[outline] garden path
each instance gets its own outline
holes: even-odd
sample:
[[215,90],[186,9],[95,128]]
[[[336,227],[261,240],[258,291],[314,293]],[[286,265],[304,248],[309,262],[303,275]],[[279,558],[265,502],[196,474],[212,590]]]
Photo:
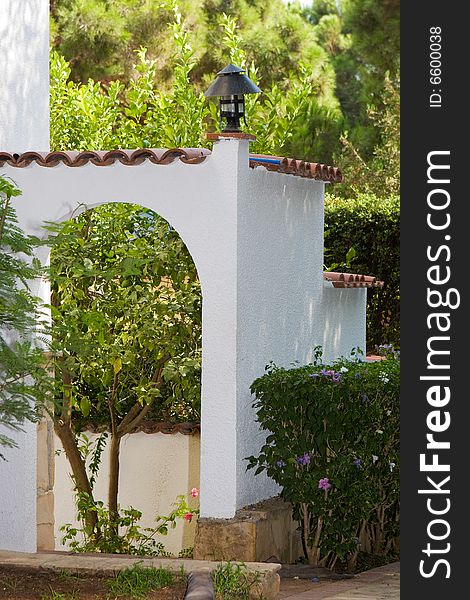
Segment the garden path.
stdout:
[[337,581],[322,581],[315,583],[309,580],[295,579],[281,579],[281,588],[279,600],[400,600],[400,563],[396,562],[382,567],[376,568],[360,574],[356,578]]

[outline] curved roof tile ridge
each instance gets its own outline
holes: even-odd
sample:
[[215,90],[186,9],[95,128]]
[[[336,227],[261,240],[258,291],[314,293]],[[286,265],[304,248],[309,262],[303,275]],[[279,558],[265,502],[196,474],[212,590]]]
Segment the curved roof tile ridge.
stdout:
[[109,166],[117,161],[127,166],[139,165],[148,160],[154,164],[168,164],[178,159],[187,164],[197,164],[203,162],[207,156],[211,154],[210,150],[203,148],[186,148],[156,149],[145,148],[133,150],[123,150],[119,149],[107,151],[67,151],[43,152],[29,151],[19,154],[0,151],[0,167],[6,164],[20,168],[26,167],[33,163],[46,167],[52,167],[61,164],[71,167],[78,167],[90,163],[99,166]]
[[324,280],[332,283],[335,288],[372,288],[383,287],[384,282],[378,280],[374,277],[365,275],[334,272],[324,272],[323,275]]
[[[46,152],[28,151],[21,153],[0,152],[0,167],[6,164],[19,168],[24,168],[33,163],[45,167],[52,167],[62,164],[71,167],[79,167],[89,163],[99,166],[109,166],[117,161],[127,166],[139,165],[148,160],[154,164],[164,165],[169,164],[178,159],[187,164],[198,164],[204,161],[212,152],[206,148],[174,148],[166,149],[143,148],[131,150],[116,149],[107,151],[60,151]],[[283,157],[258,154],[250,154],[250,167],[264,166],[267,170],[333,183],[339,183],[344,179],[339,168],[324,164]]]
[[313,179],[331,183],[339,183],[343,181],[343,176],[341,170],[337,167],[326,165],[322,163],[310,162],[297,159],[260,154],[250,154],[250,167],[254,168],[262,166],[269,170]]

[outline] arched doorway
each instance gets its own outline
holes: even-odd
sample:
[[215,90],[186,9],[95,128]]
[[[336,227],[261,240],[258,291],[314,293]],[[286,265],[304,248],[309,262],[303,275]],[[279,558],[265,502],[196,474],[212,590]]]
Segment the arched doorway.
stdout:
[[[136,528],[152,527],[155,514],[168,514],[177,495],[186,493],[193,487],[199,487],[199,439],[189,441],[182,433],[195,433],[200,416],[200,383],[202,339],[201,292],[196,267],[184,243],[169,223],[153,212],[138,205],[114,202],[87,211],[79,206],[79,215],[62,223],[49,225],[51,300],[55,386],[53,419],[59,452],[65,451],[69,470],[62,456],[56,457],[54,488],[59,499],[54,511],[56,546],[60,548],[60,524],[73,523],[68,532],[81,529],[85,536],[69,535],[68,542],[93,547],[96,536],[90,533],[90,527],[97,528],[102,551],[127,544],[117,535],[120,522],[132,513],[125,508],[132,505]],[[47,543],[46,523],[38,523],[38,546],[43,550]],[[106,529],[96,524],[96,501],[102,502],[101,520],[109,519]],[[133,436],[139,431],[156,432],[150,436]],[[161,431],[175,434],[177,438],[171,441]],[[50,493],[48,498],[38,498],[38,505],[52,499]],[[136,518],[136,510],[144,513],[142,522]],[[43,517],[48,510],[39,510],[38,518]],[[79,502],[76,509],[72,500],[74,494]],[[137,548],[142,540],[130,540]],[[46,463],[39,455],[38,466]],[[75,485],[69,483],[68,470]],[[76,523],[77,512],[82,525]],[[121,526],[121,534],[129,529]],[[38,444],[38,453],[45,450]]]

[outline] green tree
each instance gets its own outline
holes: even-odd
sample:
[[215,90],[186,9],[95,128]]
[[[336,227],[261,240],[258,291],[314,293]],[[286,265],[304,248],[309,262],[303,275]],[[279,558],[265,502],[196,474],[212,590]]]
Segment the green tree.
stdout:
[[[164,99],[171,99],[173,111],[180,107],[180,115],[176,122],[185,128],[200,122],[201,140],[202,145],[207,122],[192,113],[188,100],[175,94],[180,74],[175,67],[175,54],[192,67],[184,72],[196,98],[204,104],[202,93],[214,76],[231,59],[229,23],[236,23],[237,48],[243,48],[245,67],[256,65],[256,78],[264,93],[255,115],[261,130],[268,114],[284,120],[289,139],[284,140],[282,148],[305,159],[331,161],[334,151],[338,149],[341,115],[335,95],[335,75],[327,52],[318,42],[314,30],[299,11],[287,6],[281,0],[253,1],[198,0],[194,2],[167,0],[159,4],[135,0],[120,0],[112,4],[103,0],[57,0],[52,30],[54,45],[69,63],[66,81],[84,82],[90,77],[101,80],[101,84],[89,82],[80,87],[85,98],[91,94],[95,85],[105,93],[106,99],[87,103],[95,110],[106,111],[106,120],[117,107],[127,110],[127,103],[134,103],[135,97],[129,97],[127,92],[132,86],[139,95],[141,113],[134,115],[139,129],[147,119],[147,107],[167,128],[165,111],[169,109]],[[134,69],[135,49],[145,47],[145,60],[152,68],[152,88],[143,93],[140,84],[143,77]],[[293,100],[297,97],[299,81],[308,91],[302,99],[303,109],[294,111],[298,118],[295,123],[290,115]],[[159,121],[151,129],[153,134],[134,141],[133,146],[141,146],[145,141],[154,146],[155,132],[162,127]],[[132,29],[137,21],[159,23],[153,27],[147,27],[148,36],[140,35]],[[79,98],[69,114],[80,128],[75,112],[82,113]],[[253,117],[249,122],[250,132],[258,133]],[[111,80],[120,80],[123,84],[110,83]],[[277,106],[269,105],[272,99],[276,100]],[[263,147],[259,141],[256,151]],[[143,62],[139,53],[139,66]],[[278,143],[274,151],[280,151]]]
[[[116,81],[104,85],[90,80],[86,85],[70,81],[70,65],[59,55],[53,52],[51,63],[51,147],[56,150],[65,149],[72,150],[179,146],[198,147],[209,145],[204,136],[208,129],[218,129],[217,104],[206,102],[203,93],[191,83],[191,75],[198,63],[190,41],[187,24],[182,17],[177,5],[173,4],[173,19],[170,24],[173,33],[172,62],[174,77],[170,88],[166,90],[159,89],[156,61],[149,58],[146,49],[138,50],[134,76],[128,83]],[[304,64],[299,64],[295,73],[287,73],[281,84],[273,83],[265,88],[261,98],[251,97],[247,100],[247,129],[259,138],[252,148],[254,152],[275,153],[288,153],[290,148],[299,148],[299,136],[309,122],[316,119],[316,130],[321,144],[321,133],[331,129],[337,121],[338,109],[332,99],[328,76],[316,80],[313,70]],[[221,45],[225,53],[224,63],[235,62],[244,68],[254,80],[259,81],[259,70],[248,58],[240,32],[234,19],[223,14],[220,20]],[[308,151],[314,153],[315,138]]]
[[53,347],[58,357],[55,361],[56,389],[55,430],[61,441],[71,466],[77,491],[92,499],[87,520],[88,527],[98,536],[92,481],[80,449],[79,427],[88,421],[108,427],[110,438],[108,504],[112,535],[117,535],[120,443],[123,436],[133,432],[152,411],[165,418],[193,418],[199,413],[201,353],[201,294],[196,269],[184,244],[168,223],[150,211],[135,205],[105,205],[59,225],[49,225],[53,236],[46,242],[52,246],[50,276],[52,291]]
[[336,93],[345,121],[342,128],[348,132],[349,138],[365,160],[369,161],[379,141],[380,133],[375,122],[370,119],[369,107],[373,106],[379,111],[384,110],[383,96],[387,79],[395,85],[399,78],[400,23],[399,0],[342,0],[338,2],[331,0],[323,0],[312,3],[311,7],[304,10],[305,17],[313,26],[320,44],[330,56],[336,76]]
[[[61,357],[56,363],[57,384],[56,427],[72,466],[78,491],[91,500],[87,526],[99,537],[92,485],[76,433],[88,417],[99,421],[111,430],[111,462],[108,502],[114,535],[117,529],[117,491],[120,441],[123,435],[132,431],[155,407],[171,416],[176,412],[196,410],[199,392],[199,345],[186,334],[200,335],[199,315],[190,312],[187,302],[200,306],[200,290],[188,255],[184,254],[167,225],[137,208],[125,208],[115,205],[94,210],[54,230],[51,276],[53,287],[54,344]],[[204,99],[206,69],[199,41],[201,33],[191,15],[184,18],[175,2],[167,0],[164,9],[171,39],[156,59],[154,48],[138,50],[136,66],[129,79],[101,82],[73,81],[70,64],[56,52],[51,57],[51,147],[55,150],[103,150],[117,148],[204,146],[206,130],[217,128],[217,107]],[[318,32],[324,48],[312,43],[311,62],[299,63],[292,72],[269,70],[244,40],[248,25],[238,27],[231,8],[244,6],[247,22],[256,21],[260,2],[214,2],[210,4],[228,11],[214,17],[210,27],[217,28],[217,53],[220,61],[215,70],[231,61],[241,66],[264,88],[262,96],[247,98],[247,129],[258,137],[253,151],[275,154],[291,153],[312,160],[319,149],[325,157],[333,152],[342,125],[340,109],[334,95],[335,76],[326,54],[340,56],[350,41],[339,26],[340,13],[328,20],[328,12]],[[104,10],[117,11],[125,4],[87,0],[91,7],[100,4]],[[57,1],[57,9],[78,5],[78,0]],[[264,18],[276,21],[270,7],[279,5],[267,2]],[[302,20],[299,11],[287,14],[294,24]],[[166,79],[161,68],[162,60],[173,76]],[[152,347],[145,346],[143,339],[159,337]],[[177,258],[182,261],[178,277],[174,271]],[[312,27],[303,21],[304,38]],[[187,290],[187,276],[193,285]],[[151,264],[160,265],[153,273]],[[99,232],[104,227],[104,238]]]
[[373,194],[379,198],[398,197],[400,190],[400,84],[398,75],[393,82],[386,77],[381,104],[383,108],[379,109],[374,106],[369,106],[368,113],[370,119],[378,133],[377,143],[373,151],[372,157],[368,160],[361,154],[361,150],[346,135],[342,137],[343,150],[339,158],[345,175],[345,184],[341,186],[340,195],[348,197],[355,197],[365,193]]
[[[31,294],[28,287],[28,281],[41,275],[38,261],[32,258],[36,240],[24,234],[17,224],[16,212],[12,204],[12,198],[19,196],[21,192],[11,180],[0,176],[0,425],[11,430],[21,431],[25,421],[36,421],[40,413],[38,408],[47,396],[47,385],[48,379],[43,351],[35,345],[34,338],[38,332],[37,319],[39,315],[39,300]],[[13,447],[17,445],[12,438],[4,433],[0,432],[0,446]]]
[[[165,51],[172,39],[166,25],[167,12],[160,2],[145,0],[118,0],[111,2],[107,0],[51,0],[51,30],[52,46],[60,51],[71,64],[74,80],[86,82],[90,78],[102,80],[128,78],[134,61],[134,50],[142,45],[155,48],[155,56],[165,60],[169,58]],[[165,79],[170,74],[165,71]]]
[[[73,80],[85,82],[90,78],[104,80],[120,78],[129,79],[132,75],[135,48],[148,47],[149,58],[157,60],[160,83],[164,86],[173,75],[171,67],[171,30],[167,29],[173,18],[174,1],[170,0],[154,1],[148,0],[53,0],[51,36],[53,45],[71,64]],[[196,49],[196,67],[193,74],[193,83],[207,82],[225,63],[224,51],[220,43],[222,35],[220,25],[224,14],[236,20],[239,25],[249,62],[256,60],[263,85],[281,81],[287,72],[295,70],[300,61],[318,69],[327,56],[317,42],[314,30],[299,11],[280,0],[178,0],[179,6]]]

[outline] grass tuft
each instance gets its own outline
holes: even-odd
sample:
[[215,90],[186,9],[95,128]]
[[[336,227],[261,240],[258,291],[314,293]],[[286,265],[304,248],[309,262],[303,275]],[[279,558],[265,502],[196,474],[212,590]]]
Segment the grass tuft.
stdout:
[[216,600],[248,600],[251,588],[260,581],[261,575],[258,571],[250,572],[244,563],[235,563],[228,561],[229,562],[219,564],[213,573],[213,581]]
[[153,590],[159,589],[173,585],[180,579],[172,572],[164,568],[144,567],[138,563],[130,567],[125,569],[118,573],[115,578],[107,581],[106,584],[110,593],[115,597],[127,596],[133,598],[143,598],[148,593]]

